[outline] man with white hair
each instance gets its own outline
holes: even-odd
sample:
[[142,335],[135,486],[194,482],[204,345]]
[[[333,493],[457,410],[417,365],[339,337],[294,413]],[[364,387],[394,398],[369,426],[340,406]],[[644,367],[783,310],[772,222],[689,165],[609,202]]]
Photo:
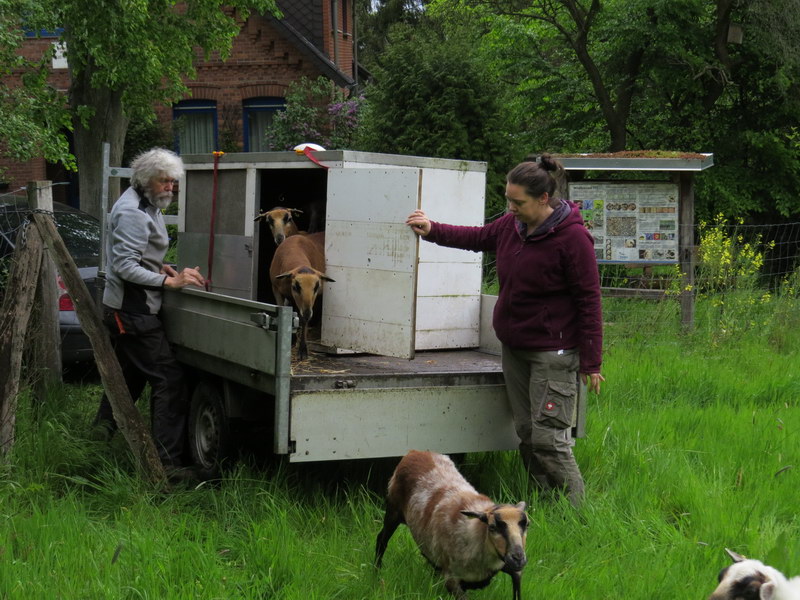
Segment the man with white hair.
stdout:
[[[172,201],[174,187],[184,172],[182,160],[177,154],[162,148],[155,148],[138,155],[132,162],[131,185],[114,204],[108,222],[106,280],[103,298],[104,320],[110,331],[116,354],[132,398],[135,402],[148,382],[151,387],[151,417],[154,440],[167,473],[172,479],[181,479],[192,473],[183,464],[182,455],[186,437],[188,409],[182,368],[176,360],[167,340],[159,315],[164,288],[179,289],[189,285],[204,286],[204,279],[197,267],[183,269],[180,273],[162,262],[170,244],[162,212]],[[116,427],[109,401],[104,393],[95,421],[96,428],[103,437],[110,438]]]

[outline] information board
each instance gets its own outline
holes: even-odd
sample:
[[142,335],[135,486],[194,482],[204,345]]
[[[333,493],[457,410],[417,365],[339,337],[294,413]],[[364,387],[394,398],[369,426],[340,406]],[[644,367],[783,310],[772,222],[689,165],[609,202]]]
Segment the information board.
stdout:
[[586,225],[595,238],[595,251],[598,262],[657,262],[661,263],[678,262],[678,185],[667,182],[604,182],[577,182],[569,184],[569,196],[580,208]]

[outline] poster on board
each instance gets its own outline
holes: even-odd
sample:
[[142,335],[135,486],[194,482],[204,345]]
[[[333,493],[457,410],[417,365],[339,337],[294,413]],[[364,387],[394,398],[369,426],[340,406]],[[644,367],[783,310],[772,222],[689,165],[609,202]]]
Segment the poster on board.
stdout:
[[595,243],[594,247],[598,262],[656,262],[663,263],[678,262],[678,185],[667,182],[620,182],[597,181],[569,183],[569,198],[579,206],[586,225],[594,237]]

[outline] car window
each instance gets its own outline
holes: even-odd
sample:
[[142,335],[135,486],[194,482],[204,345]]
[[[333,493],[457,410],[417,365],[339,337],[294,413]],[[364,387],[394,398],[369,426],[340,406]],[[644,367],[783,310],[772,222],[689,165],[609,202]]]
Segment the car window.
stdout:
[[[75,262],[78,267],[98,266],[100,247],[100,228],[99,221],[85,213],[69,210],[67,206],[61,205],[62,209],[56,204],[54,215],[58,231]],[[15,205],[0,207],[0,257],[12,253],[19,228],[28,212],[27,207],[24,203],[19,202]]]
[[98,262],[100,243],[100,229],[99,222],[85,214],[77,213],[56,212],[55,217],[58,230],[68,250],[75,261],[78,267],[91,266],[97,266]]

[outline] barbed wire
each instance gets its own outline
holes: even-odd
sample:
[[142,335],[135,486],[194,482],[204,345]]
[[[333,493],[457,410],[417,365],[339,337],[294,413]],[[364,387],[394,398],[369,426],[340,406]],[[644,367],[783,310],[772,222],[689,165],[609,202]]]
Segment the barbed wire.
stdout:
[[[58,186],[66,185],[70,185],[71,182],[66,181],[64,182],[52,182],[48,185],[38,187],[38,189],[49,189]],[[0,194],[0,198],[14,195],[21,191],[27,191],[27,186],[23,186],[11,192],[7,192]],[[27,197],[25,196],[18,196],[21,197]]]

